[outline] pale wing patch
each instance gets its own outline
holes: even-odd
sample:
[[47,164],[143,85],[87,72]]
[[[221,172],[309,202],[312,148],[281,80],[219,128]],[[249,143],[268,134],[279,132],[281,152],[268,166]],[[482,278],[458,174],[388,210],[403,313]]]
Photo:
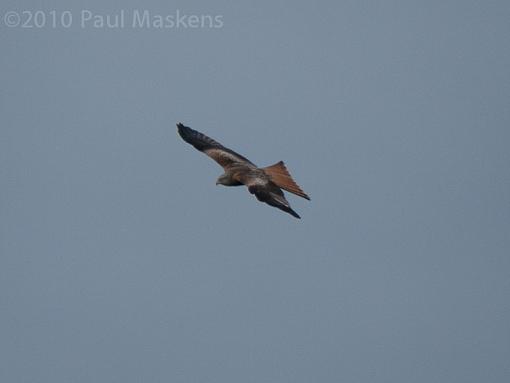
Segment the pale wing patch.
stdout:
[[212,148],[204,151],[206,154],[220,164],[221,166],[225,168],[235,163],[245,163],[245,160],[229,152],[222,149],[216,148]]
[[268,180],[260,177],[252,177],[251,179],[250,177],[249,185],[253,185],[253,186],[257,185],[258,186],[264,186],[268,184]]
[[287,207],[290,207],[290,205],[286,199],[284,197],[272,192],[270,194],[272,198],[273,198],[277,201],[283,205]]

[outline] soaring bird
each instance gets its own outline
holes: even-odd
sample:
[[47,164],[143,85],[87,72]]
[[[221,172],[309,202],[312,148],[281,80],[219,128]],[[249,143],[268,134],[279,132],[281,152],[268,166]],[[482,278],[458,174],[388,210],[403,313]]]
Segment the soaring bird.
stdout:
[[238,186],[245,185],[250,193],[255,195],[257,199],[290,214],[297,218],[301,218],[290,206],[284,195],[282,189],[309,200],[310,198],[294,181],[288,171],[282,160],[270,166],[262,168],[258,167],[245,157],[225,147],[211,138],[180,123],[177,123],[178,132],[182,139],[210,157],[223,167],[224,173],[217,179],[216,184],[220,184],[226,186]]

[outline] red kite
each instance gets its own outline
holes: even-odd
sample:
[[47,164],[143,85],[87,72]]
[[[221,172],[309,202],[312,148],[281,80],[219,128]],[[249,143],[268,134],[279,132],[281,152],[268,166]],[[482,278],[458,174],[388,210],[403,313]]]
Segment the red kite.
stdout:
[[225,173],[220,176],[216,183],[226,186],[235,186],[246,185],[250,193],[255,195],[257,199],[290,214],[297,218],[301,218],[290,206],[284,195],[282,189],[304,198],[310,200],[309,196],[295,183],[282,161],[267,167],[259,168],[245,157],[225,147],[211,138],[178,122],[177,126],[178,132],[182,139],[210,157],[223,167]]

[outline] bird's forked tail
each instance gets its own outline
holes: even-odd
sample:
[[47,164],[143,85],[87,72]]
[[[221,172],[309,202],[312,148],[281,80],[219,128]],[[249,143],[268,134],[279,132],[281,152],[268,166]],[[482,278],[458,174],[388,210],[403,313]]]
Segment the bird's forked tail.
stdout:
[[267,167],[261,168],[271,179],[277,186],[291,193],[295,194],[308,200],[310,200],[310,198],[295,182],[292,178],[285,165],[283,161],[279,161],[279,162],[273,165]]

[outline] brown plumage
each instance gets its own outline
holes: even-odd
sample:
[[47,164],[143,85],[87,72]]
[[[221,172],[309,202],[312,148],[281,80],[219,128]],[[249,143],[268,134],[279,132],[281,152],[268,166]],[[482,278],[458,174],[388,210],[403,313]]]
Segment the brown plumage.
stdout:
[[241,155],[225,147],[211,138],[180,123],[177,124],[178,132],[184,140],[213,159],[224,168],[225,173],[218,178],[216,184],[221,184],[227,186],[238,186],[243,185],[247,186],[250,193],[255,195],[257,199],[292,215],[297,218],[301,218],[290,206],[281,189],[285,190],[309,200],[309,196],[296,184],[282,161],[270,166],[263,168],[259,168],[249,160]]
[[283,161],[279,161],[279,162],[273,165],[266,167],[262,168],[263,171],[270,176],[271,180],[278,186],[283,189],[287,191],[302,197],[308,200],[310,200],[309,196],[301,190],[301,189],[295,182],[292,178],[285,165]]

